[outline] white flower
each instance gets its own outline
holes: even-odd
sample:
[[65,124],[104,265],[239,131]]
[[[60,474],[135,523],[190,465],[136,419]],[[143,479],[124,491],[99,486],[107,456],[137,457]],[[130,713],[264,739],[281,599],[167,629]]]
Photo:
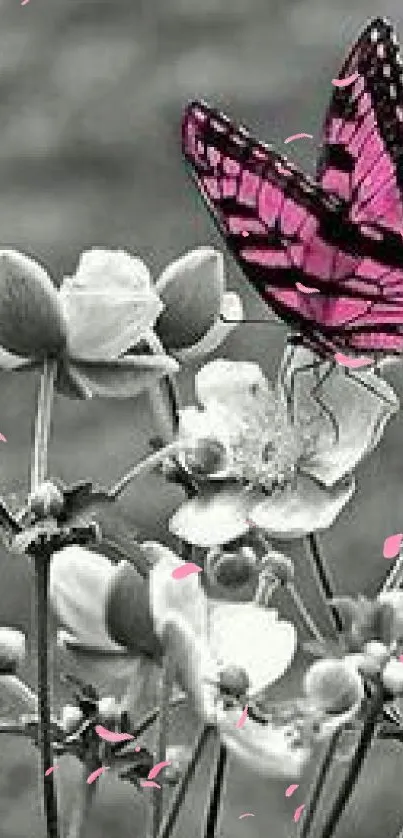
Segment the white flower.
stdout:
[[112,251],[95,248],[82,253],[75,276],[65,277],[59,293],[68,327],[68,339],[69,351],[72,358],[90,361],[116,360],[146,337],[163,308],[163,304],[152,284],[149,270],[143,261],[122,250]]
[[198,496],[182,505],[172,518],[170,528],[175,535],[195,545],[206,547],[222,544],[245,533],[252,523],[278,538],[297,537],[330,527],[354,492],[353,471],[362,458],[376,447],[390,418],[398,409],[398,398],[386,381],[371,371],[348,371],[332,362],[322,362],[304,348],[287,347],[275,387],[269,385],[258,365],[214,360],[196,375],[196,393],[207,415],[226,416],[227,484],[223,479],[218,486],[204,481]]

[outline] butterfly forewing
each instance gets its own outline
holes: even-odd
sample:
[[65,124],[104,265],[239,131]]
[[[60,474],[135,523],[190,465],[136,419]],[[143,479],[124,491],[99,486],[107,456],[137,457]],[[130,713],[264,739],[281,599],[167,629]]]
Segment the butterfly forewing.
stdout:
[[309,344],[328,353],[340,348],[361,351],[366,347],[387,352],[403,349],[403,339],[400,335],[403,318],[403,250],[399,233],[378,226],[376,234],[366,232],[350,218],[350,205],[340,196],[336,196],[313,181],[271,148],[253,139],[245,129],[236,126],[222,114],[203,103],[197,101],[186,108],[183,125],[183,150],[197,183],[229,247],[249,281],[277,314],[301,330]]
[[403,178],[403,95],[402,66],[394,28],[387,19],[377,18],[368,24],[350,51],[339,73],[339,82],[355,76],[354,82],[342,87],[335,87],[325,122],[323,147],[318,166],[318,178],[325,187],[348,201],[352,220],[365,224],[380,224],[401,234],[403,230],[403,204],[402,200]]

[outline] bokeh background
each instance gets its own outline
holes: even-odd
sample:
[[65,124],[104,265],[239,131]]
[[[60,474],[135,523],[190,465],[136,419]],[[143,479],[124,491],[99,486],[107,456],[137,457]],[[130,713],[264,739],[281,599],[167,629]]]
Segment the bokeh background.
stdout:
[[[388,14],[402,29],[403,13],[399,0],[388,0],[378,5],[370,0],[166,0],[32,0],[22,7],[17,0],[0,0],[0,237],[2,246],[19,247],[45,261],[57,278],[73,270],[81,250],[92,245],[123,246],[142,256],[156,273],[172,258],[193,245],[217,242],[212,226],[186,176],[180,155],[179,118],[186,99],[198,96],[211,100],[281,148],[285,137],[304,130],[319,139],[322,116],[342,54],[369,15]],[[386,570],[381,548],[385,536],[402,528],[403,427],[400,415],[390,425],[379,450],[358,471],[358,494],[323,540],[340,591],[373,593]],[[53,474],[68,480],[90,475],[104,482],[146,452],[150,418],[147,401],[78,405],[61,399],[56,406],[51,462]],[[284,799],[285,782],[263,780],[235,765],[230,772],[223,828],[224,838],[287,838],[297,832],[292,817],[295,806],[304,801],[310,769],[292,800]],[[370,838],[396,836],[403,821],[400,772],[403,758],[397,747],[377,745],[337,835]],[[4,736],[0,745],[0,833],[3,838],[43,838],[36,773],[37,755],[28,745]],[[30,378],[1,376],[0,429],[9,441],[1,447],[0,487],[6,492],[22,489],[27,474],[35,382]],[[88,838],[145,837],[145,792],[140,795],[104,777],[89,828]],[[181,497],[152,476],[130,491],[120,504],[121,526],[138,527],[142,535],[166,538],[166,519]],[[20,558],[1,553],[0,622],[31,629],[31,568]],[[269,373],[274,373],[285,335],[282,325],[241,326],[220,351],[230,358],[258,360]],[[194,783],[193,800],[177,830],[180,838],[199,836],[206,772]],[[228,285],[242,293],[248,317],[265,317],[262,307],[228,260]],[[315,140],[301,140],[286,148],[308,171],[314,168]],[[78,772],[72,761],[63,775],[67,796]],[[301,570],[309,602],[321,621],[320,605]],[[388,377],[403,396],[401,367],[395,366]],[[303,662],[300,657],[287,689],[297,689]],[[238,821],[243,811],[254,812],[255,818]],[[34,678],[34,667],[28,661],[27,678]],[[298,546],[291,549],[303,569]]]

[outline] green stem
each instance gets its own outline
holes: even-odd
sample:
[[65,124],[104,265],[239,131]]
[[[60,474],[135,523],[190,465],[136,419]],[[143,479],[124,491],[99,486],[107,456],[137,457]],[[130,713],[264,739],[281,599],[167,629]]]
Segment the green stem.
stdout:
[[[48,603],[49,581],[49,554],[39,552],[35,557],[35,594],[37,625],[37,649],[39,728],[39,742],[43,783],[44,806],[47,832],[48,838],[59,838],[57,803],[54,784],[53,772],[45,777],[45,771],[53,766],[53,753],[51,737],[51,713],[49,689],[49,648]],[[55,377],[57,372],[56,362],[45,359],[41,376],[38,395],[30,483],[31,492],[35,491],[46,478],[48,448]]]

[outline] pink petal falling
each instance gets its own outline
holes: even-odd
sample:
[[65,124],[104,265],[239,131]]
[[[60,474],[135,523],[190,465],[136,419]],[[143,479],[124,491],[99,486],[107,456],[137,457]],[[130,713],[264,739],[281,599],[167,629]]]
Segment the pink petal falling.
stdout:
[[58,766],[50,766],[45,772],[45,777],[46,777],[52,774],[57,767]]
[[91,784],[96,781],[99,777],[109,769],[108,767],[100,767],[94,771],[88,776],[86,780],[87,784]]
[[171,761],[162,761],[153,766],[148,775],[148,780],[152,780],[159,774],[162,769],[171,765]]
[[342,353],[335,353],[334,358],[337,363],[348,368],[355,369],[372,364],[373,360],[370,358],[365,356],[359,357],[347,356]]
[[305,807],[305,804],[301,804],[295,811],[294,814],[293,819],[296,824],[299,820]]
[[7,442],[7,441],[6,437],[2,434],[0,432],[0,441],[3,442]]
[[235,725],[237,729],[242,729],[245,724],[246,720],[248,716],[248,705],[246,705],[242,712],[242,713]]
[[196,564],[192,562],[187,562],[182,564],[171,573],[172,578],[176,580],[180,580],[185,578],[192,574],[202,572],[203,568]]
[[359,75],[357,72],[356,72],[351,75],[347,77],[340,79],[333,79],[332,82],[333,86],[340,88],[343,88],[348,86],[352,84],[358,79]]
[[243,819],[249,817],[254,817],[254,814],[252,813],[247,812],[242,814],[239,817],[239,819]]
[[286,789],[285,793],[285,797],[290,798],[294,793],[299,787],[299,784],[292,784]]
[[284,145],[294,140],[302,138],[313,138],[313,135],[308,133],[303,132],[301,133],[297,133],[293,135],[288,136],[284,141]]
[[297,282],[296,283],[296,288],[301,292],[305,294],[314,294],[319,293],[318,289],[304,285],[303,283]]
[[383,545],[383,557],[387,559],[391,559],[396,557],[399,553],[403,538],[403,533],[396,533],[386,538]]
[[133,740],[135,737],[128,733],[119,733],[108,729],[101,725],[95,725],[95,731],[101,739],[111,743],[116,743],[128,741]]
[[137,753],[141,751],[141,747],[140,746],[136,746],[134,750],[136,751],[134,752],[138,752]]
[[403,655],[400,655],[398,659],[399,661],[399,662],[403,663]]
[[143,788],[156,788],[161,789],[161,786],[157,783],[151,780],[142,780],[141,779],[140,784]]

